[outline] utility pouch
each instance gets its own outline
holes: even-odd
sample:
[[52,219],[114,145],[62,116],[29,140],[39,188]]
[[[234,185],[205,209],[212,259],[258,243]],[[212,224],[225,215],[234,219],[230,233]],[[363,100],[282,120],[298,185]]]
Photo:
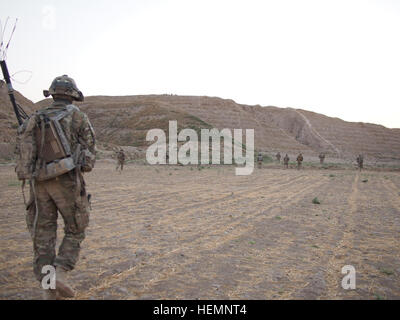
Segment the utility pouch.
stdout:
[[36,180],[41,181],[43,181],[51,179],[66,173],[74,169],[75,167],[74,161],[72,157],[67,157],[67,158],[56,160],[44,165],[44,167],[40,168],[38,171],[38,175],[36,176]]
[[31,117],[22,124],[18,129],[16,149],[17,157],[16,166],[15,170],[17,174],[19,180],[31,180],[35,167],[35,161],[37,154],[36,149],[34,145],[33,131],[35,130],[36,123],[34,117]]

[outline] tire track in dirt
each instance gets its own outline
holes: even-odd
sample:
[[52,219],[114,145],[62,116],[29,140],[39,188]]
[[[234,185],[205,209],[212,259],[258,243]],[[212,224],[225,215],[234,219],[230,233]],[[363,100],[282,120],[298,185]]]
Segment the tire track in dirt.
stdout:
[[329,259],[327,266],[327,272],[325,276],[327,284],[327,299],[335,299],[341,286],[338,281],[338,274],[341,274],[342,267],[346,265],[344,258],[350,247],[352,247],[353,236],[354,224],[354,219],[358,209],[357,203],[359,191],[358,190],[358,184],[360,176],[358,172],[354,179],[352,184],[351,193],[348,199],[349,208],[348,213],[343,219],[342,223],[338,226],[339,228],[341,224],[344,228],[342,238],[334,249],[331,259]]
[[[205,201],[204,200],[199,203],[189,204],[185,206],[180,206],[178,210],[175,203],[159,197],[155,198],[154,196],[150,195],[145,199],[132,199],[132,201],[127,203],[123,200],[127,199],[122,194],[113,202],[107,201],[107,206],[104,206],[100,209],[96,209],[98,213],[108,212],[112,209],[113,211],[125,208],[134,208],[134,216],[126,221],[136,221],[138,215],[142,213],[148,214],[148,209],[145,205],[154,207],[156,199],[158,203],[169,204],[173,207],[162,209],[158,211],[158,222],[153,224],[161,224],[164,214],[173,214],[175,219],[177,218],[176,214],[195,208],[199,209],[202,208],[209,208],[210,206],[214,206],[218,203],[228,201],[228,203],[239,200],[243,198],[248,198],[244,195],[254,193],[254,191],[264,191],[269,193],[278,191],[286,186],[291,184],[298,180],[304,179],[305,175],[302,175],[294,178],[288,177],[286,181],[279,180],[283,182],[278,185],[264,186],[258,187],[254,190],[245,191],[241,191],[232,198],[232,191],[229,190],[229,186],[219,185],[219,190],[224,190],[225,186],[229,191],[223,192],[220,191],[220,197]],[[210,189],[206,186],[201,186],[198,188],[190,190],[186,187],[181,189],[186,191],[180,194],[182,199],[188,199],[187,195],[197,194],[201,194]],[[103,228],[110,227],[115,226],[116,222],[109,224],[103,224],[97,228]],[[177,193],[176,192],[172,192],[165,195],[168,197]],[[119,203],[119,207],[115,205]]]
[[[264,258],[259,260],[259,267],[252,271],[253,277],[259,280],[243,282],[242,291],[237,290],[234,296],[229,296],[229,298],[241,299],[245,298],[266,299],[270,299],[275,296],[281,299],[291,299],[293,294],[297,294],[309,285],[308,280],[315,271],[308,264],[313,264],[312,260],[326,261],[329,248],[325,248],[325,243],[316,251],[301,240],[307,233],[297,231],[296,225],[301,225],[303,231],[307,224],[319,222],[316,219],[312,220],[312,210],[310,211],[301,211],[289,216],[285,216],[286,225],[282,226],[283,237],[278,237],[280,245],[277,249],[272,252],[257,252],[257,258]],[[325,194],[332,188],[330,183],[325,180],[323,186],[318,188],[318,194]],[[329,228],[321,229],[320,232],[329,233]],[[276,293],[269,291],[263,288],[274,288]],[[305,199],[312,193],[306,193],[303,195]],[[320,222],[313,228],[321,228]],[[265,261],[269,261],[267,269],[264,265]],[[296,295],[293,299],[300,299]],[[260,225],[261,230],[265,227]],[[315,189],[311,189],[314,194]],[[292,258],[295,254],[296,259]],[[248,268],[253,267],[249,264]],[[282,264],[283,260],[287,262]],[[248,288],[256,288],[252,290]],[[302,262],[304,258],[307,259]],[[313,254],[312,250],[316,253]],[[322,254],[320,250],[323,250]]]
[[[19,262],[21,263],[22,262],[26,264],[29,264],[31,260],[31,258],[30,256],[21,260],[20,258]],[[14,260],[8,260],[8,263],[6,267],[9,266],[11,266],[15,267],[15,263]],[[101,242],[106,241],[113,242],[113,241],[112,237],[107,239],[107,238],[102,237]],[[105,233],[109,233],[108,232],[107,228],[103,228],[104,226],[103,224],[102,227],[103,231],[105,231]],[[24,229],[26,229],[25,227],[25,223],[24,221],[20,224],[24,226]],[[111,223],[109,227],[113,227],[115,223]],[[136,220],[136,217],[134,217],[133,216],[132,221]],[[204,189],[199,190],[199,192],[204,192]],[[118,230],[118,226],[115,226],[115,230]],[[61,233],[60,235],[59,233],[58,239],[60,240]],[[21,271],[24,267],[25,266],[21,265]],[[88,243],[86,240],[85,247],[86,247]],[[100,212],[95,212],[95,214],[98,214]],[[95,191],[94,187],[93,189],[92,187],[93,191]],[[135,205],[135,202],[133,202],[133,205]],[[62,224],[59,224],[59,228],[61,225]],[[20,269],[18,267],[18,270],[14,270],[17,271]],[[59,223],[60,221],[62,219],[59,219]],[[132,233],[132,231],[128,232],[131,233]],[[168,195],[171,194],[170,192]],[[15,244],[14,242],[13,246]],[[105,201],[106,203],[106,198]]]
[[[241,294],[247,291],[255,285],[258,286],[258,282],[254,283],[252,280],[256,279],[260,279],[262,282],[265,278],[265,261],[268,261],[268,255],[263,251],[257,251],[256,257],[253,256],[252,264],[256,263],[256,261],[259,261],[259,269],[255,269],[253,265],[247,267],[252,269],[252,277],[248,273],[245,278],[250,280],[243,281],[243,277],[240,281],[244,284],[249,284],[246,286],[237,286],[236,289],[229,291],[224,299],[228,298],[231,299],[239,299],[244,297]],[[269,224],[273,221],[273,217],[269,216],[268,223],[266,223],[265,219],[256,221],[253,225],[253,227],[247,230],[241,235],[251,235],[259,232],[263,229],[265,224]],[[308,197],[310,193],[314,192],[315,188],[319,187],[319,185],[315,185],[308,188],[304,188],[302,191],[297,190],[297,193],[288,198],[300,198]],[[279,249],[276,249],[280,252],[284,252],[290,244],[290,242],[282,243],[282,241],[279,241]],[[289,202],[284,198],[279,199],[288,205],[292,205],[300,200]],[[213,251],[209,250],[206,255],[212,255]],[[274,209],[280,206],[278,203],[277,207],[273,208]],[[269,247],[268,250],[270,251],[272,249]],[[290,190],[286,190],[292,194]],[[272,245],[270,242],[269,246],[271,246]],[[279,236],[276,238],[279,239]]]
[[[353,294],[365,299],[375,299],[380,296],[380,298],[398,299],[400,296],[400,284],[399,280],[400,272],[400,268],[396,273],[396,268],[400,267],[400,235],[398,231],[400,230],[399,208],[394,194],[388,190],[395,190],[386,177],[381,174],[364,174],[368,178],[365,183],[360,184],[360,188],[364,191],[360,196],[359,204],[360,208],[359,214],[356,221],[357,226],[354,241],[354,247],[351,252],[351,257],[357,272],[357,288]],[[351,292],[346,294],[351,297]]]
[[388,193],[392,195],[389,198],[395,208],[400,211],[400,189],[396,186],[394,182],[386,178],[383,181],[383,186],[388,192]]
[[[216,207],[219,203],[223,202],[225,207],[233,203],[240,202],[244,199],[248,199],[250,194],[254,194],[254,198],[260,198],[258,191],[263,190],[269,195],[280,192],[282,188],[293,183],[294,182],[290,178],[279,185],[274,185],[267,189],[265,186],[257,187],[240,193],[233,197],[229,193],[224,192],[221,197],[212,199],[201,203],[191,204],[177,208],[177,206],[161,210],[157,212],[158,216],[153,218],[153,225],[175,225],[177,221],[181,221],[182,217],[186,215],[194,209],[193,217],[195,217],[199,214],[201,215],[200,209],[204,211]],[[107,224],[100,224],[102,225],[96,228],[105,231],[109,228],[116,230],[120,225],[118,221]],[[135,214],[129,219],[124,219],[125,223],[133,222],[137,223],[140,214],[140,210],[135,210]],[[132,207],[138,206],[136,200],[119,207],[114,207],[113,210],[120,209],[127,206]],[[200,221],[197,221],[198,228],[203,227],[210,223],[204,219]],[[148,217],[148,208],[143,208],[143,214]],[[302,175],[297,177],[294,181],[303,179],[305,176]],[[154,202],[150,202],[149,205],[154,206]],[[159,202],[165,202],[162,198]],[[104,238],[105,241],[108,238]]]
[[[399,284],[394,281],[396,265],[400,265],[400,254],[399,248],[400,238],[398,232],[400,225],[399,212],[399,203],[396,197],[396,187],[387,179],[378,174],[366,174],[358,173],[358,184],[353,186],[353,192],[349,198],[349,206],[353,215],[343,222],[347,224],[342,241],[333,255],[327,270],[328,293],[322,298],[333,299],[372,299],[380,295],[396,298],[400,297]],[[341,268],[345,265],[353,265],[356,270],[356,290],[343,290],[340,282],[345,275],[341,275]],[[369,178],[359,183],[362,175]]]
[[[190,206],[190,210],[187,208],[181,208],[178,210],[175,208],[170,209],[167,218],[164,214],[159,220],[155,219],[153,225],[157,226],[152,228],[152,232],[158,234],[163,234],[163,226],[169,226],[170,234],[174,233],[177,234],[180,232],[185,233],[185,229],[180,228],[180,225],[186,225],[184,222],[187,221],[187,225],[195,224],[197,229],[201,231],[205,235],[220,227],[221,228],[232,228],[243,223],[248,223],[245,221],[251,217],[249,213],[244,216],[237,219],[232,218],[232,223],[228,226],[219,226],[218,221],[219,217],[216,215],[204,215],[204,210],[215,208],[215,201],[209,201],[202,205]],[[136,216],[130,220],[124,219],[124,224],[130,227],[134,224],[137,225],[141,225],[142,228],[139,230],[132,228],[125,232],[121,225],[116,222],[109,225],[105,228],[100,227],[102,234],[107,234],[110,236],[102,237],[101,241],[94,239],[93,243],[89,242],[89,246],[93,249],[101,247],[102,243],[107,242],[113,243],[116,230],[118,230],[118,237],[131,236],[136,233],[140,233],[143,228],[144,223]],[[243,195],[253,191],[244,192],[240,197],[231,200],[229,196],[227,201],[223,202],[225,207],[232,202],[241,202],[241,199],[247,198]],[[157,245],[153,243],[158,249],[163,247],[162,243]],[[275,192],[279,192],[280,186],[275,186]],[[140,240],[137,244],[143,245]],[[260,202],[266,201],[260,198]],[[190,237],[197,237],[195,234]],[[269,195],[273,194],[270,190]],[[160,229],[156,227],[160,225]],[[183,220],[186,215],[186,220]],[[149,241],[149,240],[146,236],[146,240]],[[110,229],[114,231],[107,231]]]
[[[266,218],[257,214],[253,219],[253,225],[247,228],[240,230],[240,232],[232,233],[228,236],[221,237],[220,241],[214,242],[210,242],[204,241],[204,236],[195,244],[198,246],[203,246],[205,251],[210,251],[215,250],[215,248],[238,237],[248,233],[257,223],[259,221]],[[84,298],[84,297],[92,294],[98,290],[102,290],[125,279],[136,272],[137,274],[140,269],[137,265],[131,269],[125,271],[117,275],[113,275],[105,280],[99,285],[91,289],[86,295],[79,298]],[[177,248],[166,253],[149,259],[142,268],[145,268],[154,264],[161,259],[164,259],[178,251],[186,252],[184,246],[180,248]],[[218,229],[220,234],[233,226],[246,225],[245,220],[241,219],[234,224],[227,225],[226,228],[221,230],[217,227],[213,226],[206,232],[213,232],[214,229]],[[284,201],[289,205],[293,203],[288,201],[291,199],[294,203],[300,194],[304,194],[305,189],[297,192]],[[282,198],[277,198],[275,202],[265,209],[268,210],[278,205]],[[193,250],[195,243],[190,243],[190,247],[186,249],[188,251]],[[315,184],[307,188],[313,190],[319,186],[319,184]],[[156,277],[150,281],[156,283],[161,280]],[[191,215],[186,212],[186,219],[191,219]],[[303,183],[307,184],[308,183],[307,179],[303,179]],[[203,258],[199,258],[195,260],[187,263],[192,263]],[[298,185],[295,185],[294,189],[298,191]],[[182,266],[177,271],[175,267],[175,273],[183,268]],[[208,220],[204,224],[205,225],[209,224]],[[254,188],[250,194],[255,192]],[[197,227],[197,229],[201,229],[201,226]],[[280,189],[279,185],[276,189]],[[181,216],[179,220],[183,220]],[[245,219],[250,220],[250,217]],[[287,191],[291,194],[290,190]],[[257,190],[260,188],[255,188]],[[236,230],[238,229],[232,228]]]

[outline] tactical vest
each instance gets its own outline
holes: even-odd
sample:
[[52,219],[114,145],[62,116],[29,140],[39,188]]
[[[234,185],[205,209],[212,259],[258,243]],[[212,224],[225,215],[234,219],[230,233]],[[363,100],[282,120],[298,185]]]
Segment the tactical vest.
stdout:
[[25,123],[19,128],[18,147],[20,156],[17,162],[16,172],[20,180],[30,179],[35,179],[39,181],[45,181],[56,177],[75,169],[80,150],[77,150],[73,153],[69,142],[60,123],[60,121],[78,108],[73,105],[69,105],[53,116],[49,116],[45,111],[37,111],[28,121],[26,125]]

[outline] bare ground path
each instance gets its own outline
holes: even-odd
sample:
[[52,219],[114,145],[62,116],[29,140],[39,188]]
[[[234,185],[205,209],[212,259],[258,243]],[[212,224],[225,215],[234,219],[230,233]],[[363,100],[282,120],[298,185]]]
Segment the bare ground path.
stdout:
[[[70,277],[79,293],[77,299],[355,299],[400,299],[400,177],[399,173],[315,170],[258,169],[250,176],[235,176],[233,167],[213,167],[200,170],[196,167],[159,167],[128,165],[121,175],[116,172],[113,164],[102,162],[87,178],[88,189],[93,195],[91,222],[82,246],[81,259]],[[22,197],[12,167],[0,167],[0,299],[34,299],[42,297],[31,271],[32,247],[25,224]],[[341,267],[352,264],[357,270],[357,289],[348,291],[341,289]],[[318,206],[311,202],[317,196],[322,202]],[[59,239],[62,235],[62,223],[60,219]]]

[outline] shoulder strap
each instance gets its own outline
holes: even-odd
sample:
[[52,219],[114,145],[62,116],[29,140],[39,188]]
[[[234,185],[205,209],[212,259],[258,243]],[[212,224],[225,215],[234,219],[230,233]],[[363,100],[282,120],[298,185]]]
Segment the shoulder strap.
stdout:
[[59,121],[68,115],[75,111],[79,111],[79,108],[74,105],[70,104],[72,105],[67,105],[64,110],[63,110],[53,117],[51,117],[52,120],[56,120]]

